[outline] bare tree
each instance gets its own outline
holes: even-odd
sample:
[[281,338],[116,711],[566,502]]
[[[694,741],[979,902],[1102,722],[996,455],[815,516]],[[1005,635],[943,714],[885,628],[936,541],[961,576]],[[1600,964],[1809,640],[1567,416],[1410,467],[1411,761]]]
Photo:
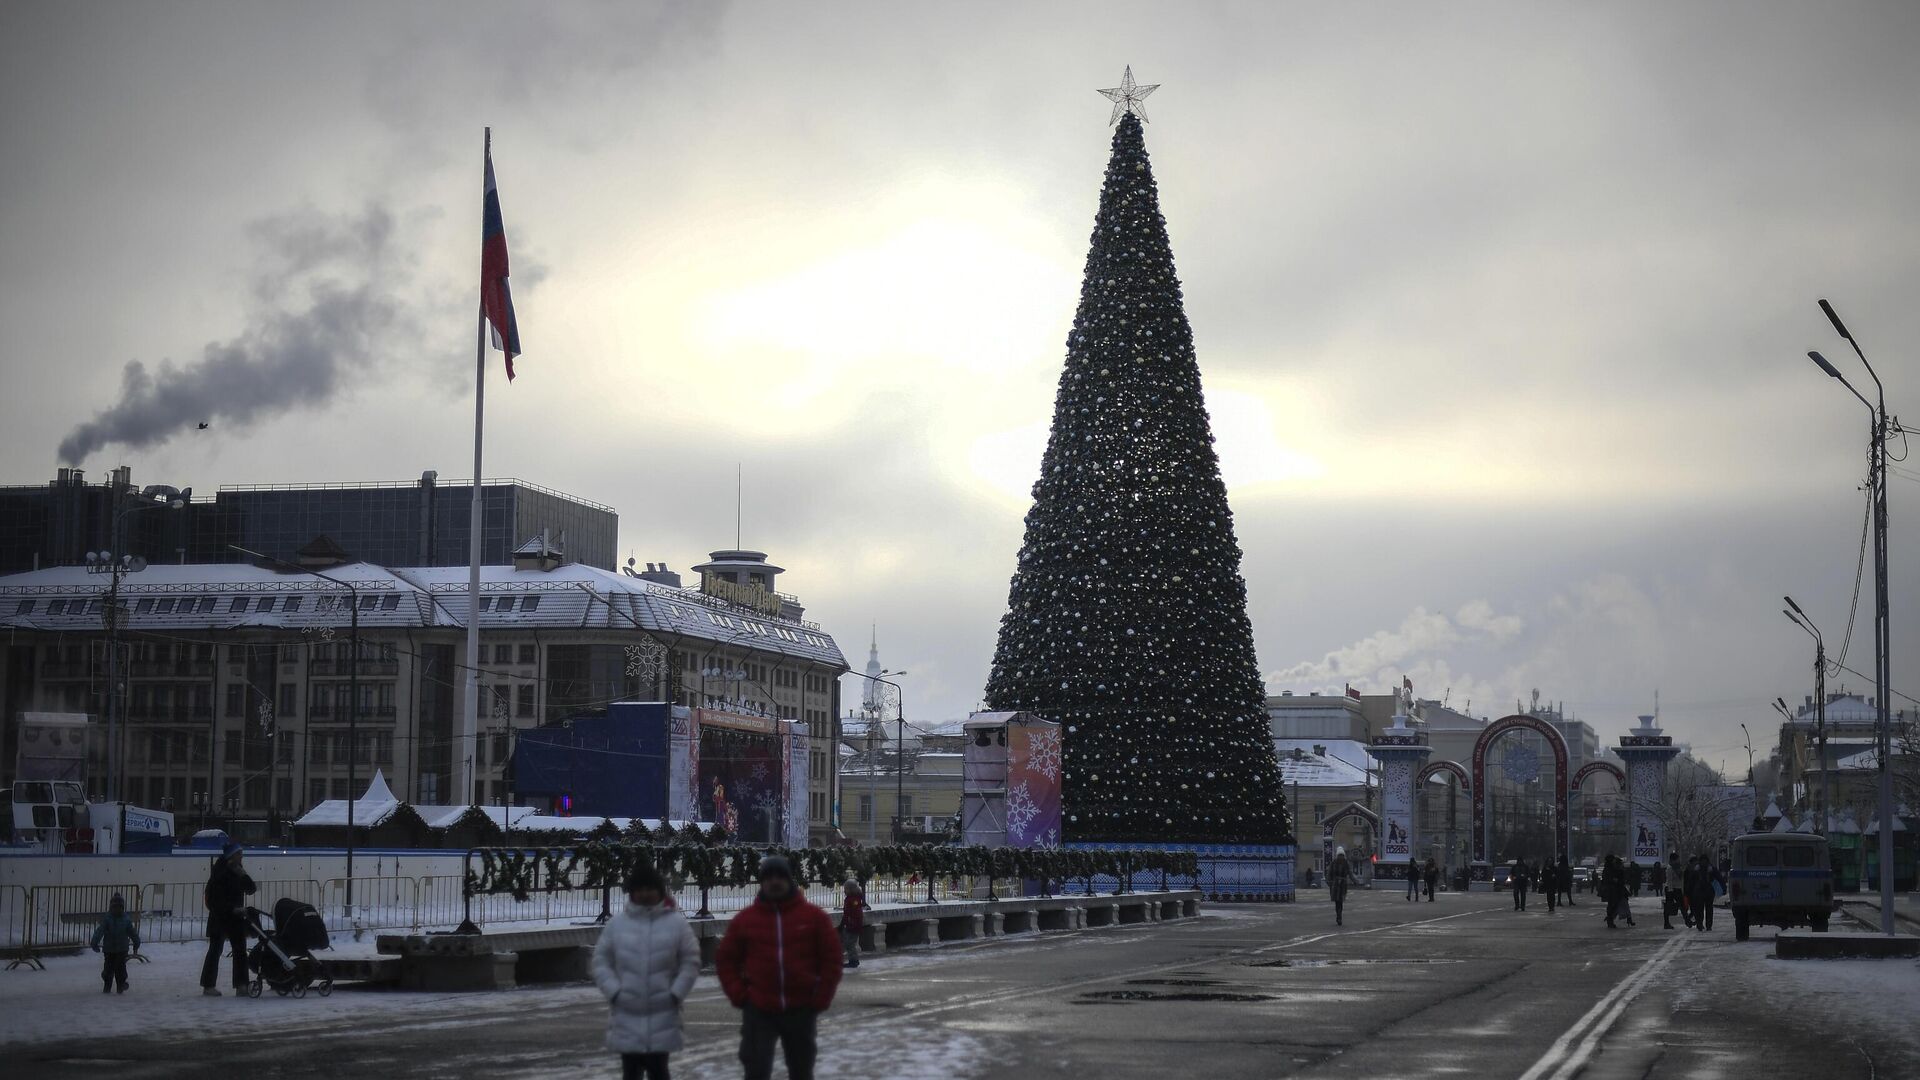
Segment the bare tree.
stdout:
[[1732,787],[1716,782],[1720,779],[1705,770],[1675,770],[1656,797],[1633,792],[1625,796],[1634,811],[1651,817],[1660,824],[1668,851],[1679,853],[1683,859],[1702,853],[1714,854],[1732,837],[1751,830],[1753,823],[1752,789],[1744,786]]

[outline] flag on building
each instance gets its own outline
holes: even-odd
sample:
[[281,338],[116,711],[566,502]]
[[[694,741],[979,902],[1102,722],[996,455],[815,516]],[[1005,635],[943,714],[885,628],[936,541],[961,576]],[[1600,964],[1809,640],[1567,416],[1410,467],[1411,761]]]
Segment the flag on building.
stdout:
[[492,345],[504,353],[508,379],[514,378],[514,359],[521,349],[509,285],[509,257],[489,146],[485,158],[485,172],[481,295],[485,314],[491,328]]

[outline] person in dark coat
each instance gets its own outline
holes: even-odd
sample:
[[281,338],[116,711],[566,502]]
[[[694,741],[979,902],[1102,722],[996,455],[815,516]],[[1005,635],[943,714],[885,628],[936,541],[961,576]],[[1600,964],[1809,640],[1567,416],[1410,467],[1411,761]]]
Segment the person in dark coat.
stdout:
[[1601,901],[1604,906],[1606,926],[1617,929],[1617,920],[1626,902],[1626,882],[1624,868],[1618,856],[1608,854],[1605,859],[1602,869],[1599,891]]
[[140,940],[136,924],[126,911],[124,897],[116,892],[111,898],[108,912],[94,931],[90,942],[92,950],[103,953],[102,993],[107,993],[117,984],[118,992],[125,993],[129,987],[127,966],[129,953],[138,956]]
[[1688,892],[1690,905],[1695,913],[1694,928],[1701,931],[1712,930],[1712,925],[1715,894],[1714,883],[1720,876],[1707,855],[1697,856],[1690,871]]
[[1425,896],[1427,901],[1433,902],[1435,897],[1435,891],[1440,875],[1440,870],[1436,860],[1431,857],[1427,860],[1424,870],[1424,875]]
[[1573,895],[1574,882],[1573,877],[1573,869],[1567,856],[1561,855],[1556,870],[1556,878],[1555,887],[1565,894],[1564,905],[1569,907],[1574,906]]
[[1544,858],[1539,864],[1537,879],[1537,888],[1544,895],[1549,913],[1556,911],[1559,891],[1557,867],[1551,858]]
[[244,869],[241,847],[229,842],[215,861],[204,891],[204,900],[208,911],[207,932],[209,947],[202,969],[200,983],[204,996],[221,996],[216,984],[221,952],[229,946],[232,951],[232,979],[236,992],[243,991],[249,981],[246,953],[247,926],[245,917],[246,897],[256,892],[256,885]]
[[1529,879],[1531,869],[1524,859],[1515,859],[1510,874],[1510,886],[1513,892],[1513,909],[1517,911],[1525,911]]
[[1344,847],[1338,847],[1327,871],[1327,882],[1330,898],[1334,904],[1336,915],[1336,925],[1343,925],[1343,908],[1349,886],[1358,883],[1345,852]]
[[742,1011],[740,1054],[746,1080],[769,1080],[776,1045],[783,1049],[789,1080],[812,1080],[817,1050],[817,1016],[830,1007],[843,973],[843,953],[836,928],[829,914],[807,901],[793,882],[791,866],[782,855],[764,858],[759,869],[760,891],[753,904],[733,917],[718,948],[714,967],[729,1001]]

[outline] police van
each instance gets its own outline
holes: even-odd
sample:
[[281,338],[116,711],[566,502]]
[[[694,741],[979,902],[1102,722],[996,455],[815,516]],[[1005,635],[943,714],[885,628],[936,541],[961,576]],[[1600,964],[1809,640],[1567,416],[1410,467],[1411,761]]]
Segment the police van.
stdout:
[[1735,838],[1731,844],[1731,868],[1728,875],[1728,906],[1734,920],[1736,941],[1748,939],[1750,925],[1769,925],[1784,928],[1805,925],[1817,932],[1826,932],[1834,906],[1833,880],[1826,837],[1813,834],[1795,833],[1751,833]]

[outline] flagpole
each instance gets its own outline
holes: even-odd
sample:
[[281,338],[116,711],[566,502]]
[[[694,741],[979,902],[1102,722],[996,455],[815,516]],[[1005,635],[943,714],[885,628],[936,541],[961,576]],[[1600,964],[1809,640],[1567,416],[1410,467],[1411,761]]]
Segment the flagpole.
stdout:
[[[477,734],[480,653],[479,630],[480,571],[482,544],[482,460],[487,329],[483,280],[477,320],[473,482],[470,505],[470,535],[469,596],[465,670],[466,674],[461,729],[454,748],[454,772],[458,801],[453,805],[471,805],[477,802],[473,787],[472,765]],[[490,160],[490,130],[485,130],[483,169]],[[483,184],[482,231],[484,236],[486,222],[485,195]]]

